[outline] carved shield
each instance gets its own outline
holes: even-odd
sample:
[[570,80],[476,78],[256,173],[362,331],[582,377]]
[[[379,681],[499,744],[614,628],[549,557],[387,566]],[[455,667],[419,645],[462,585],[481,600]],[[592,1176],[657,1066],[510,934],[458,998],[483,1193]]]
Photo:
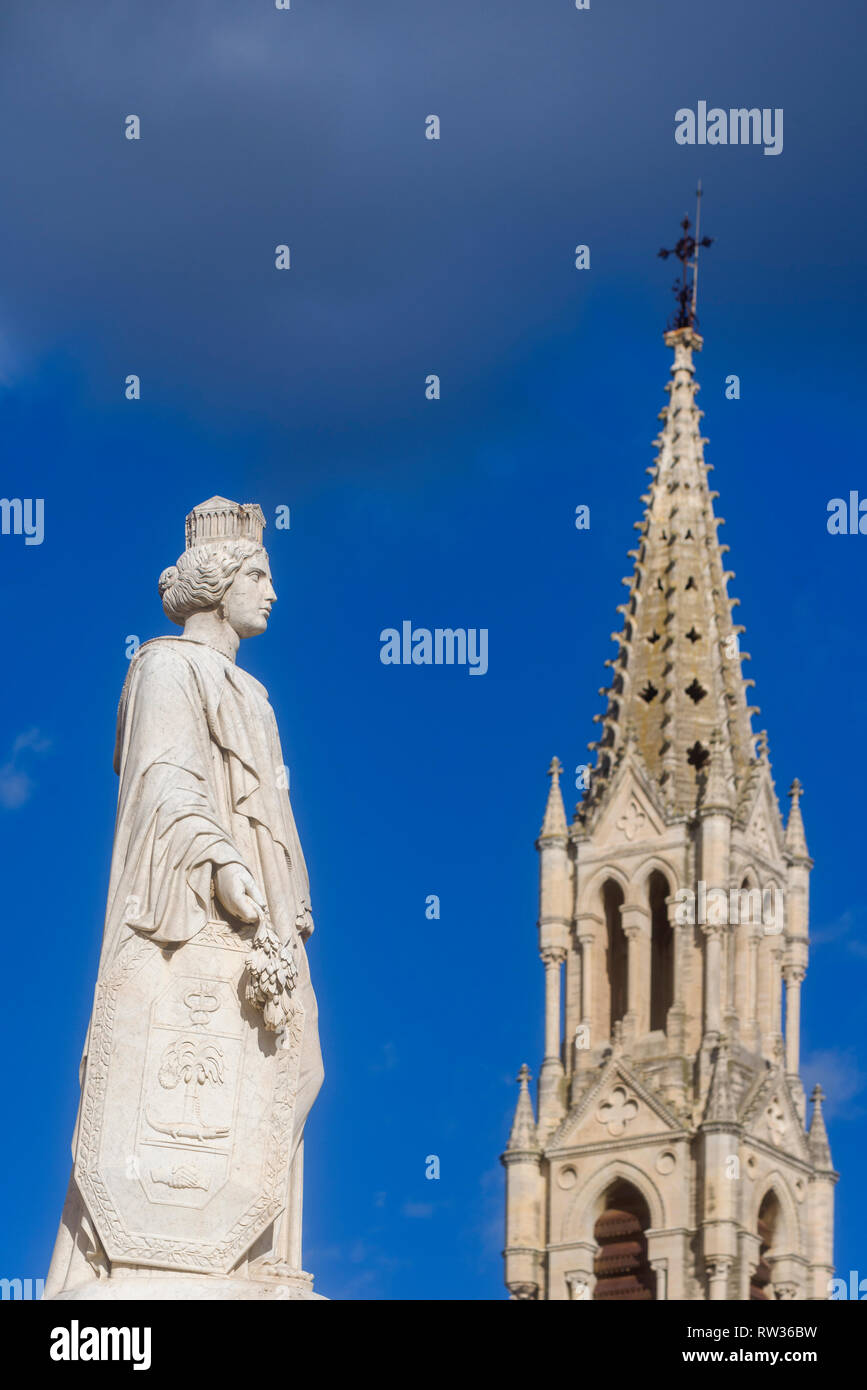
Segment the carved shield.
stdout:
[[243,976],[251,932],[238,933],[220,922],[211,922],[191,941],[170,953],[144,938],[129,942],[98,982],[89,1044],[75,1163],[75,1178],[111,1263],[219,1274],[228,1273],[286,1205],[289,1177],[289,1155],[297,1091],[304,1007],[294,999],[284,1047],[263,1027],[261,1014],[244,1002]]

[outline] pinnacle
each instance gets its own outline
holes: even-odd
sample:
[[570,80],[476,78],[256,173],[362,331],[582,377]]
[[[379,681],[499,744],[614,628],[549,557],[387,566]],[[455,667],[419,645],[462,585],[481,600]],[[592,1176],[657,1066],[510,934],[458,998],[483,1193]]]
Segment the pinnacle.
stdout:
[[784,846],[788,855],[797,860],[809,860],[802,815],[800,809],[800,798],[802,794],[802,787],[799,780],[795,778],[788,794],[791,800],[791,806],[785,834]]
[[822,1103],[825,1097],[821,1087],[818,1083],[814,1088],[811,1097],[814,1107],[809,1130],[808,1143],[811,1158],[816,1167],[829,1171],[833,1170],[830,1146],[822,1108]]
[[711,735],[709,769],[703,800],[703,809],[707,811],[714,810],[732,810],[734,805],[729,779],[726,774],[725,761],[725,748],[723,739],[719,729],[715,728]]
[[516,1079],[520,1086],[519,1095],[509,1139],[506,1150],[507,1154],[520,1151],[539,1152],[539,1147],[535,1121],[529,1089],[531,1074],[527,1065],[523,1063]]
[[714,1065],[707,1100],[704,1118],[706,1122],[733,1123],[738,1120],[730,1085],[728,1049],[725,1040],[721,1040]]
[[555,755],[548,770],[548,774],[551,779],[544,817],[539,837],[541,841],[564,837],[569,833],[559,779],[563,769],[559,760]]

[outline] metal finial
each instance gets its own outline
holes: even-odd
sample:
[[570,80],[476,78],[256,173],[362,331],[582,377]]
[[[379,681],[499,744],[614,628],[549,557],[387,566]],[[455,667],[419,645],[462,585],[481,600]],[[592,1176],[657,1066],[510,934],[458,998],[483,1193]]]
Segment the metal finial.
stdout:
[[692,225],[688,216],[684,217],[681,224],[683,234],[673,248],[659,250],[658,257],[665,259],[674,254],[681,262],[682,274],[680,282],[675,282],[673,289],[678,305],[678,309],[669,324],[669,329],[696,328],[698,323],[697,314],[698,257],[700,248],[710,246],[714,240],[708,236],[700,237],[700,212],[702,191],[700,181],[697,190],[697,201],[695,235],[691,230]]

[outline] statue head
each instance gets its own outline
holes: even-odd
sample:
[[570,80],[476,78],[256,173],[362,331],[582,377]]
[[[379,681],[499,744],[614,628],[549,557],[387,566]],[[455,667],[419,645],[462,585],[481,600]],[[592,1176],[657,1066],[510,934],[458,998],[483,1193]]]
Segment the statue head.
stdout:
[[265,519],[256,504],[239,505],[222,498],[213,498],[193,510],[187,518],[187,547],[175,565],[164,570],[159,579],[159,590],[165,612],[172,622],[184,627],[198,614],[211,614],[222,624],[227,624],[240,639],[265,632],[272,605],[276,600],[267,553],[260,542]]

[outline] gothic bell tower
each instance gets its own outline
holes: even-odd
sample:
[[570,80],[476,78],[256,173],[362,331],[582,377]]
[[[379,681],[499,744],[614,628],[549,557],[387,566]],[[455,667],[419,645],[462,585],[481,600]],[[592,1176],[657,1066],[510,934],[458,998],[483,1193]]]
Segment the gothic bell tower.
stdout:
[[545,976],[545,1041],[535,1117],[525,1067],[507,1151],[505,1280],[512,1298],[658,1300],[826,1299],[833,1270],[833,1168],[818,1085],[809,1119],[799,1069],[800,992],[808,961],[809,858],[795,779],[786,824],[780,815],[765,733],[754,734],[740,639],[717,527],[700,429],[694,359],[703,342],[696,328],[694,286],[687,280],[698,250],[685,221],[679,311],[664,340],[673,357],[658,448],[638,535],[612,670],[594,765],[573,822],[567,823],[556,757],[537,848],[540,860],[539,948]]

